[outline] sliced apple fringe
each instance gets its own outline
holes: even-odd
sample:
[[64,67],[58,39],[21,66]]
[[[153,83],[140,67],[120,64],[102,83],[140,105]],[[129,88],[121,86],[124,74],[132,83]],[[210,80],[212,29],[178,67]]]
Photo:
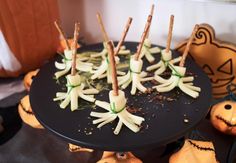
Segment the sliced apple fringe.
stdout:
[[[93,75],[91,77],[92,80],[98,79],[107,78],[107,83],[111,83],[111,75],[110,66],[109,62],[108,57],[104,57],[102,61],[100,66],[94,70],[91,71],[91,72]],[[125,75],[125,72],[119,71],[117,71],[117,74],[120,75]],[[116,64],[119,64],[119,58],[117,57],[115,57]]]
[[181,90],[188,95],[194,98],[197,98],[199,95],[200,90],[201,92],[201,88],[193,85],[193,83],[194,77],[190,76],[189,77],[185,77],[186,69],[185,67],[175,66],[173,64],[169,64],[170,69],[172,70],[172,74],[170,78],[169,79],[165,79],[159,76],[160,75],[156,75],[155,74],[154,79],[161,84],[158,85],[153,87],[154,88],[159,92],[168,92],[172,90],[176,87],[179,87],[180,89]]
[[123,125],[124,125],[130,129],[132,131],[136,133],[140,130],[140,126],[141,124],[145,119],[139,116],[134,115],[128,112],[126,107],[127,101],[126,97],[125,99],[125,94],[123,91],[119,90],[119,94],[118,96],[114,96],[113,91],[110,91],[109,94],[109,99],[110,103],[108,102],[96,100],[95,104],[100,107],[106,110],[107,112],[104,113],[91,111],[90,116],[98,118],[95,120],[93,120],[93,124],[98,124],[97,128],[100,128],[105,125],[109,123],[114,121],[117,117],[119,119],[118,123],[114,131],[112,132],[116,135],[118,135],[119,134],[121,130]]
[[130,67],[128,73],[126,75],[119,77],[118,78],[118,85],[122,87],[122,89],[124,89],[129,86],[130,83],[132,83],[131,94],[134,96],[137,90],[137,89],[144,93],[147,91],[147,88],[143,86],[141,82],[144,81],[154,80],[153,79],[153,77],[145,78],[147,75],[147,73],[145,72],[141,72],[143,64],[143,61],[141,59],[137,60],[134,59],[134,56],[131,56],[130,61]]
[[[63,76],[68,73],[71,69],[72,63],[72,57],[73,51],[71,50],[65,50],[65,54],[64,58],[61,63],[57,62],[55,62],[55,67],[61,71],[57,71],[55,74],[56,79],[57,79]],[[91,72],[93,68],[94,67],[92,63],[84,62],[85,61],[86,61],[88,57],[79,57],[79,55],[77,55],[78,57],[76,59],[76,68],[78,71],[87,72]]]
[[80,98],[86,101],[91,102],[95,102],[94,94],[98,94],[99,92],[98,90],[94,88],[84,89],[85,88],[85,84],[81,82],[80,76],[77,73],[75,76],[69,75],[67,75],[67,92],[57,92],[56,94],[56,98],[52,99],[55,101],[63,100],[62,101],[60,105],[60,108],[64,109],[70,104],[71,104],[70,108],[72,112],[73,111],[79,109],[78,106],[78,99]]
[[140,58],[143,58],[145,55],[145,58],[149,61],[147,62],[153,63],[155,60],[154,56],[153,55],[153,54],[158,53],[162,52],[160,51],[162,50],[158,47],[151,47],[151,41],[147,38],[144,40],[144,44],[143,44],[140,56]]
[[161,60],[157,63],[153,65],[147,67],[146,69],[147,71],[151,71],[155,70],[154,74],[156,75],[160,75],[161,74],[165,71],[166,71],[167,68],[169,63],[175,64],[176,63],[180,62],[180,61],[182,57],[179,57],[172,59],[172,52],[170,50],[167,52],[166,53],[166,49],[165,49],[161,51]]

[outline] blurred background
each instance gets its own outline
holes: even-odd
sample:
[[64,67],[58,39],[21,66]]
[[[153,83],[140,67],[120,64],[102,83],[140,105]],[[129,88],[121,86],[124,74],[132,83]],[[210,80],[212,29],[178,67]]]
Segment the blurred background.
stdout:
[[172,47],[175,47],[178,43],[187,38],[190,34],[194,25],[197,23],[207,23],[211,25],[215,28],[217,35],[219,39],[236,43],[236,20],[234,15],[236,14],[236,3],[228,3],[223,0],[178,0],[151,0],[147,1],[139,0],[115,0],[98,0],[100,1],[92,0],[59,0],[59,7],[62,24],[68,36],[72,36],[74,20],[77,20],[81,22],[81,31],[86,43],[102,42],[102,37],[96,18],[96,12],[100,12],[103,18],[105,26],[109,35],[112,40],[118,40],[120,37],[124,26],[129,16],[133,17],[133,22],[130,30],[127,36],[127,41],[138,41],[143,30],[145,21],[150,11],[150,7],[154,2],[155,8],[154,16],[151,28],[151,34],[150,38],[153,43],[165,46],[167,37],[169,18],[171,14],[175,14],[175,21],[174,26]]

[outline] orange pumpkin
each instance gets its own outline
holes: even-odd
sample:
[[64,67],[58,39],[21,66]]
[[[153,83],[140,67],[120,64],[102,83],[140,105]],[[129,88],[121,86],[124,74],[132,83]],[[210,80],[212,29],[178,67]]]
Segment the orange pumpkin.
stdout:
[[34,114],[32,111],[30,104],[29,97],[29,95],[26,95],[26,96],[22,98],[18,107],[18,111],[21,118],[24,122],[34,128],[43,129],[42,125],[39,123]]
[[29,71],[37,68],[41,66],[47,60],[53,57],[56,53],[59,43],[59,35],[54,26],[53,22],[59,18],[58,7],[57,0],[24,0],[20,1],[10,0],[0,0],[0,28],[11,50],[21,65],[21,68],[18,70],[13,72],[7,71],[3,68],[0,68],[0,77],[17,76],[22,73],[25,73]]
[[188,140],[185,140],[184,146],[177,152],[172,155],[169,160],[169,163],[217,163],[217,161],[215,155],[215,150],[212,142],[209,142],[199,141],[187,139]]
[[27,91],[31,90],[30,89],[30,87],[32,83],[33,79],[37,74],[39,70],[38,68],[37,70],[31,71],[25,75],[23,82],[24,82],[24,85]]
[[228,100],[219,103],[213,106],[211,110],[211,122],[215,128],[224,133],[231,135],[236,135],[236,102],[235,102]]
[[142,163],[142,161],[137,158],[130,152],[119,153],[113,152],[109,152],[105,151],[103,154],[102,158],[96,163]]

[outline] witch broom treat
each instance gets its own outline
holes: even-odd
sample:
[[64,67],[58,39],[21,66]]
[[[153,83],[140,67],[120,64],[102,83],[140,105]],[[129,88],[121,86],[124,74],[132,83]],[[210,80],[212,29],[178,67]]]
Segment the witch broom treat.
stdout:
[[131,94],[133,95],[135,94],[137,89],[144,93],[145,92],[147,91],[147,88],[142,85],[140,82],[149,80],[149,78],[143,78],[146,77],[147,73],[143,72],[141,72],[142,70],[143,63],[142,59],[139,58],[144,41],[144,40],[147,34],[148,29],[149,30],[152,18],[151,14],[150,16],[149,14],[148,18],[144,31],[142,35],[140,43],[138,47],[137,52],[135,55],[131,56],[130,61],[130,65],[129,70],[127,74],[123,76],[118,78],[119,82],[119,84],[117,84],[123,88],[121,89],[125,89],[131,83],[132,83]]
[[[111,83],[111,78],[110,67],[109,60],[107,54],[102,56],[102,60],[101,64],[96,70],[92,71],[93,75],[91,77],[92,80],[97,79],[101,79],[107,77],[107,82],[110,83]],[[116,55],[119,51],[123,43],[128,31],[132,21],[132,18],[129,18],[127,22],[126,26],[120,41],[119,42],[115,50],[115,61],[117,65],[119,63],[119,59]],[[100,16],[98,16],[98,17],[102,31],[103,31],[104,39],[107,40],[108,38],[107,34],[106,33]],[[119,71],[117,71],[117,74],[119,75],[123,75],[126,73]]]
[[56,93],[56,98],[54,98],[54,101],[63,100],[60,105],[60,108],[66,108],[69,103],[71,103],[71,111],[78,109],[78,98],[81,98],[85,100],[90,102],[94,102],[95,101],[95,97],[94,99],[93,94],[97,94],[99,91],[93,88],[91,89],[83,89],[85,88],[85,84],[81,82],[81,78],[79,74],[76,74],[76,63],[77,65],[76,58],[76,46],[78,38],[78,25],[76,22],[75,26],[74,39],[74,45],[72,63],[71,74],[66,76],[67,82],[67,92],[60,92]]
[[161,53],[161,59],[158,63],[147,67],[146,69],[147,71],[151,71],[155,70],[155,75],[159,75],[163,73],[167,68],[169,64],[170,63],[174,64],[180,61],[181,59],[181,57],[180,57],[173,59],[172,58],[172,53],[170,49],[170,46],[172,37],[172,33],[174,20],[174,16],[172,15],[171,14],[170,21],[169,30],[168,34],[167,45],[166,49],[162,50]]
[[[61,28],[59,24],[55,21],[55,25],[63,39],[64,40],[65,40],[66,49],[64,51],[64,55],[62,55],[63,58],[61,63],[57,62],[55,62],[55,67],[61,71],[56,72],[55,75],[56,79],[57,79],[66,74],[71,70],[72,65],[72,61],[73,51],[69,44],[68,40],[65,37],[65,35]],[[91,72],[93,67],[93,65],[92,63],[84,62],[82,61],[85,61],[89,59],[88,57],[80,56],[81,55],[76,55],[76,60],[77,64],[76,69],[80,71],[87,72]],[[76,45],[77,47],[77,42]]]
[[193,83],[194,77],[190,76],[189,77],[185,77],[186,69],[186,67],[183,67],[191,44],[197,30],[199,26],[197,25],[196,25],[189,40],[184,53],[180,62],[179,66],[174,66],[173,64],[169,63],[168,65],[172,72],[171,76],[169,79],[165,79],[157,75],[155,76],[155,80],[162,84],[152,87],[154,88],[159,92],[168,92],[172,90],[176,87],[178,87],[185,93],[190,96],[194,98],[197,98],[199,95],[200,90],[201,92],[201,88],[199,87],[194,86]]
[[[91,57],[94,58],[98,57],[102,57],[102,58],[107,56],[108,54],[107,44],[106,44],[109,40],[108,36],[103,23],[100,13],[97,13],[97,19],[101,29],[103,36],[104,41],[103,44],[104,49],[100,52],[99,53],[91,54]],[[124,55],[130,54],[130,50],[126,50],[126,47],[121,45],[124,43],[122,41],[121,44],[118,43],[117,47],[120,47],[116,49],[117,53],[117,54]],[[130,24],[131,24],[132,20],[130,20],[130,23],[129,25],[126,26],[127,31],[123,33],[125,34],[124,37],[125,38],[127,33],[129,29]],[[130,17],[129,19],[131,19]]]
[[[150,47],[152,46],[151,42],[148,37],[149,36],[150,28],[149,29],[147,32],[147,34],[145,38],[144,42],[142,46],[141,55],[140,53],[140,58],[143,58],[145,56],[146,59],[151,63],[153,63],[155,59],[152,54],[159,53],[160,53],[160,48],[158,47]],[[153,18],[154,8],[154,3],[151,8],[151,10],[150,14]],[[151,25],[151,22],[150,23]]]
[[111,65],[112,75],[112,88],[114,89],[109,92],[109,102],[102,101],[96,100],[95,104],[100,107],[108,111],[104,113],[91,111],[90,116],[98,118],[99,119],[93,120],[93,124],[98,124],[97,128],[100,128],[105,125],[109,123],[114,121],[117,117],[119,119],[118,123],[114,131],[114,134],[118,135],[124,123],[125,127],[126,126],[135,133],[139,131],[141,123],[144,121],[144,118],[137,116],[136,116],[132,114],[127,111],[127,100],[123,91],[118,89],[118,84],[115,63],[113,46],[111,41],[109,41],[108,44],[109,53],[109,57]]

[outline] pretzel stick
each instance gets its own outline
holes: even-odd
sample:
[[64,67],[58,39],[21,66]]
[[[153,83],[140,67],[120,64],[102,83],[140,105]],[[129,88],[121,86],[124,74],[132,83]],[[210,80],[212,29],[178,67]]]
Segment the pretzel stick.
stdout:
[[77,46],[78,39],[79,33],[79,29],[80,29],[77,22],[75,24],[74,34],[73,43],[73,52],[72,61],[71,74],[72,76],[76,75],[76,60]]
[[58,22],[56,21],[55,20],[54,24],[62,38],[65,42],[66,47],[69,51],[71,49],[68,41],[65,36],[65,34],[62,29]]
[[[151,7],[150,15],[153,17],[155,5],[153,3]],[[148,38],[149,37],[150,29],[149,29],[147,33],[146,38]]]
[[139,57],[143,46],[144,41],[146,37],[146,36],[151,24],[152,16],[150,15],[149,14],[148,19],[146,23],[144,31],[141,37],[141,40],[138,47],[137,52],[134,57],[135,57],[135,60],[138,60]]
[[100,26],[101,32],[102,30],[103,37],[105,42],[108,42],[109,40],[108,36],[103,23],[100,13],[97,13],[97,19]]
[[182,58],[179,64],[179,66],[183,67],[185,63],[186,58],[188,54],[189,50],[193,40],[195,37],[195,35],[199,27],[199,26],[200,25],[196,24],[188,41],[184,52],[182,56]]
[[174,15],[171,15],[170,18],[169,27],[168,36],[167,43],[166,52],[168,53],[170,49],[171,42],[172,36],[173,27],[174,21]]
[[108,43],[107,41],[108,49],[109,61],[110,61],[112,80],[112,84],[113,92],[114,96],[118,96],[119,95],[118,90],[118,83],[117,78],[116,65],[114,57],[114,49],[111,41],[109,41]]
[[115,50],[115,54],[113,55],[117,55],[124,41],[129,30],[130,26],[132,22],[132,18],[130,16],[123,32],[121,39],[118,44]]

